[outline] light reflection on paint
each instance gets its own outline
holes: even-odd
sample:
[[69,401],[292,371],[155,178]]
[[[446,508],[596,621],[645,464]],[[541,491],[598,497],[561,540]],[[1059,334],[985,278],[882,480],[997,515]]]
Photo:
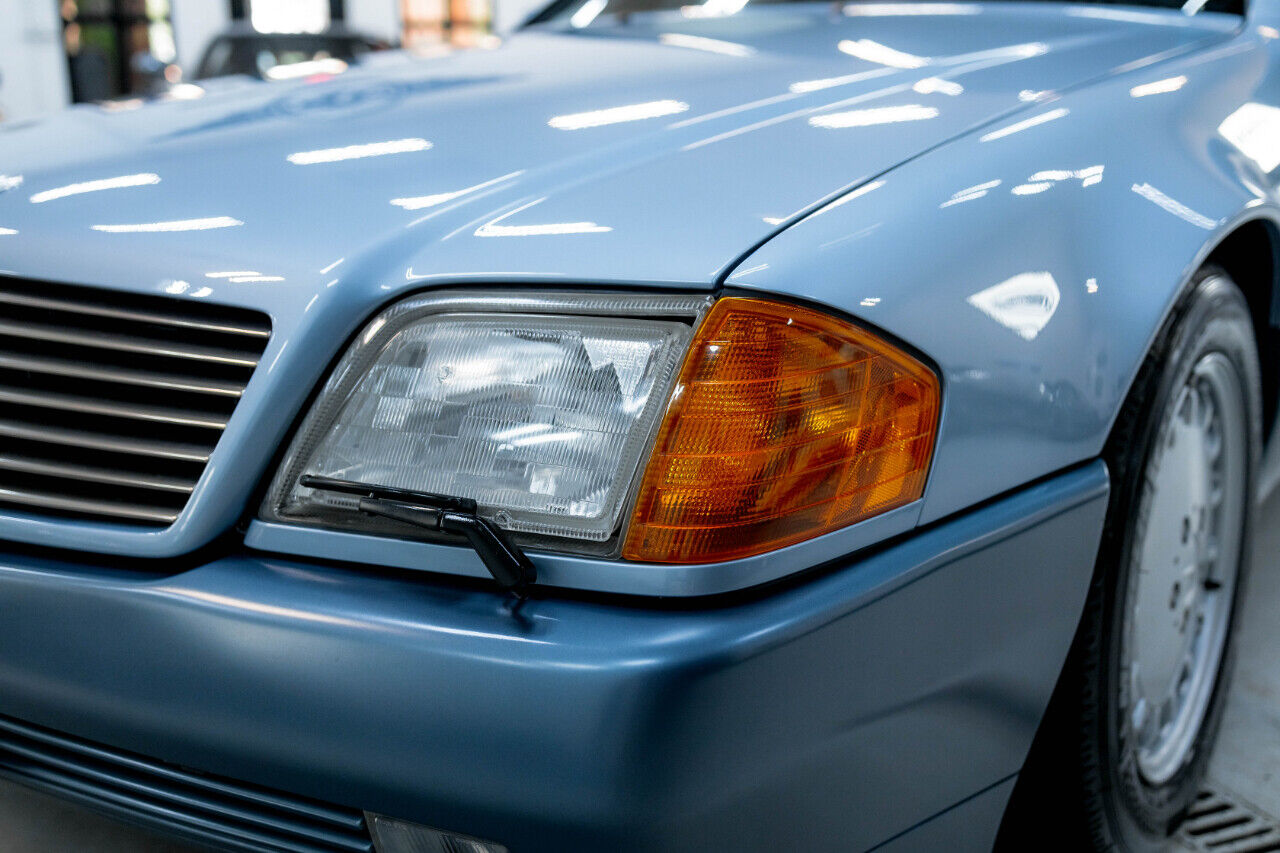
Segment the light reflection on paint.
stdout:
[[1069,110],[1065,108],[1058,108],[1012,124],[988,133],[980,137],[980,142],[988,142],[1006,137],[1013,134],[1059,119],[1069,114]]
[[1074,180],[1079,180],[1082,187],[1089,187],[1101,182],[1105,170],[1104,166],[1099,164],[1079,169],[1056,169],[1042,170],[1034,173],[1027,178],[1028,182],[1038,182],[1042,181],[1059,182]]
[[1079,179],[1081,188],[1093,186],[1101,182],[1105,169],[1104,165],[1095,165],[1079,169],[1049,169],[1037,171],[1029,176],[1025,183],[1015,186],[1011,190],[1012,194],[1021,196],[1038,194],[1052,188],[1055,184]]
[[838,49],[845,54],[870,62],[891,67],[905,69],[915,69],[929,64],[929,59],[900,51],[870,39],[846,40],[838,42]]
[[1129,91],[1131,97],[1136,98],[1159,94],[1174,92],[1183,87],[1187,83],[1187,78],[1184,74],[1173,77],[1167,78],[1132,87]]
[[834,77],[794,82],[788,86],[789,91],[794,94],[801,94],[849,84],[855,82],[887,74],[894,73],[889,69],[878,69]]
[[702,4],[682,6],[680,10],[683,16],[689,18],[707,18],[731,16],[742,10],[747,4],[748,0],[704,0]]
[[999,187],[1003,181],[998,179],[971,186],[953,193],[950,199],[942,203],[939,207],[944,208],[981,198],[987,195],[991,189]]
[[171,101],[188,101],[195,100],[205,97],[206,91],[202,86],[191,83],[179,83],[170,87],[162,96],[162,100]]
[[1247,102],[1226,117],[1219,126],[1219,133],[1251,160],[1264,172],[1271,172],[1280,166],[1280,108],[1260,103]]
[[677,33],[661,33],[659,37],[659,42],[665,45],[685,48],[723,55],[738,57],[747,57],[755,54],[755,50],[749,46],[734,42],[711,38]]
[[297,165],[312,165],[333,163],[350,160],[424,151],[432,149],[432,143],[422,138],[408,138],[398,140],[350,145],[346,146],[293,153],[287,156],[288,162]]
[[101,102],[98,107],[103,111],[109,113],[132,111],[143,107],[145,102],[140,98],[130,98]]
[[178,598],[197,601],[220,608],[264,615],[291,620],[319,623],[338,627],[368,629],[369,623],[316,611],[287,607],[199,590],[173,586],[153,588],[152,593]]
[[604,10],[608,4],[608,0],[588,0],[570,17],[570,26],[579,29],[589,26]]
[[242,221],[226,216],[195,219],[133,224],[103,224],[91,226],[93,230],[108,233],[152,233],[198,231],[236,227],[244,225]]
[[1059,307],[1061,294],[1053,275],[1045,270],[1018,274],[998,284],[970,296],[966,301],[987,316],[1027,341],[1035,340],[1048,325]]
[[390,204],[412,211],[419,210],[437,206],[506,181],[523,174],[523,169],[459,190],[421,196],[392,199]]
[[329,57],[307,61],[277,65],[265,70],[265,76],[268,80],[275,81],[304,78],[318,75],[328,77],[334,76],[344,73],[348,68],[348,63],[338,58]]
[[1179,27],[1183,25],[1180,19],[1158,12],[1145,12],[1133,10],[1087,6],[1073,6],[1064,9],[1063,14],[1072,16],[1153,25],[1166,27],[1171,26]]
[[881,178],[863,185],[829,203],[818,210],[814,212],[813,216],[819,216],[868,194],[880,188],[885,185],[886,181]]
[[227,280],[233,283],[253,283],[278,282],[286,280],[283,276],[265,274],[257,271],[247,270],[240,270],[236,271],[217,271],[204,273],[206,277],[212,279]]
[[976,15],[982,13],[982,8],[976,4],[939,2],[909,3],[852,2],[844,5],[843,14],[850,17],[859,16],[937,16]]
[[964,93],[964,87],[957,82],[936,77],[927,77],[918,81],[912,86],[913,90],[920,94],[942,94],[950,96],[958,96]]
[[937,108],[914,104],[898,106],[872,108],[834,113],[809,118],[809,122],[811,126],[829,129],[843,129],[931,119],[940,115]]
[[1217,225],[1217,221],[1197,212],[1167,195],[1163,192],[1147,183],[1135,184],[1130,187],[1133,192],[1189,223],[1206,230],[1213,230]]
[[154,185],[160,183],[160,177],[153,173],[142,173],[75,183],[35,193],[28,200],[33,204],[39,204],[72,196],[115,189]]
[[552,117],[548,122],[549,126],[562,130],[577,130],[679,114],[688,110],[689,104],[674,100],[660,100]]
[[609,226],[602,226],[592,222],[568,222],[513,226],[488,224],[482,226],[476,230],[475,237],[507,237],[605,233],[614,230]]
[[543,202],[545,197],[521,206],[480,226],[473,234],[478,237],[519,237],[607,233],[613,231],[612,226],[605,226],[589,221],[543,223],[523,225],[505,225],[500,223]]

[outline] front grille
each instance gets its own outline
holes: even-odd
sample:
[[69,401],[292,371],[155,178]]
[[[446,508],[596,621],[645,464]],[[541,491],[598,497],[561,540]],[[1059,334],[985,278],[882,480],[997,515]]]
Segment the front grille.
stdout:
[[263,352],[270,333],[269,319],[260,313],[161,297],[142,296],[0,277],[0,504],[41,513],[154,527],[170,526],[182,511]]
[[207,775],[91,743],[0,716],[0,775],[129,820],[231,850],[280,853],[370,853],[373,848],[362,812]]

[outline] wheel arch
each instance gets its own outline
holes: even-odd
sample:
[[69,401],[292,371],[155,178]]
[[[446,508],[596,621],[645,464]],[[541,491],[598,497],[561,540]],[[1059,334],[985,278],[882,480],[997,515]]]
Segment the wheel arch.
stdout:
[[1276,276],[1280,267],[1280,232],[1275,221],[1264,217],[1255,217],[1239,223],[1212,247],[1204,263],[1222,268],[1240,288],[1248,301],[1253,323],[1262,375],[1263,424],[1265,445],[1270,447],[1276,435],[1277,410],[1280,403],[1280,279]]

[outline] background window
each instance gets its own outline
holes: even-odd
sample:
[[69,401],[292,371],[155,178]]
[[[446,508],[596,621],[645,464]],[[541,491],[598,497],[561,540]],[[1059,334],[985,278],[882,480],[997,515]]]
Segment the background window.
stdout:
[[69,63],[73,100],[80,102],[105,100],[126,95],[149,93],[176,74],[176,53],[169,0],[64,0],[60,5],[65,49]]

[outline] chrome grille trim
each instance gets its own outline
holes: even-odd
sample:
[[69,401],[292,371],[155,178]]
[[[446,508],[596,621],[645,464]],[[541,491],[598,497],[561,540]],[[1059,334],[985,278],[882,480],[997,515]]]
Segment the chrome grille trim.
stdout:
[[106,305],[77,302],[65,299],[49,298],[9,292],[0,292],[0,303],[69,312],[113,319],[142,322],[266,339],[270,337],[270,327],[265,324],[233,325],[199,320],[193,316],[169,315],[150,311],[124,310]]
[[0,454],[0,469],[67,479],[80,479],[127,487],[152,489],[190,494],[194,489],[195,481],[159,476],[138,475],[132,472],[98,468],[85,465],[69,465],[4,454]]
[[34,358],[14,355],[0,350],[0,368],[61,376],[78,379],[87,379],[238,398],[242,392],[241,387],[233,383],[219,382],[192,376],[185,376],[124,369],[105,370],[83,362],[75,362],[52,358]]
[[159,296],[147,296],[0,277],[0,494],[0,510],[7,508],[63,517],[91,519],[152,528],[172,525],[180,516],[265,349],[270,333],[269,318],[257,312]]
[[207,463],[209,456],[208,450],[202,446],[155,441],[134,441],[126,439],[117,439],[71,430],[39,428],[8,421],[0,421],[0,436],[108,452],[122,453],[164,459],[194,462],[202,464]]
[[177,410],[145,405],[126,405],[100,402],[95,400],[53,393],[34,393],[19,391],[0,385],[0,401],[35,407],[57,409],[78,413],[99,415],[221,430],[226,427],[226,420],[193,416]]
[[37,325],[27,325],[0,321],[0,337],[11,337],[86,347],[115,350],[123,352],[179,358],[253,368],[257,366],[257,357],[233,350],[214,349],[195,346],[187,346],[174,342],[107,334],[97,334],[69,331]]
[[104,516],[108,518],[150,523],[167,526],[177,520],[179,513],[161,508],[134,504],[124,505],[101,501],[71,498],[28,490],[11,489],[0,486],[0,501],[14,503],[39,509],[59,510],[81,515]]

